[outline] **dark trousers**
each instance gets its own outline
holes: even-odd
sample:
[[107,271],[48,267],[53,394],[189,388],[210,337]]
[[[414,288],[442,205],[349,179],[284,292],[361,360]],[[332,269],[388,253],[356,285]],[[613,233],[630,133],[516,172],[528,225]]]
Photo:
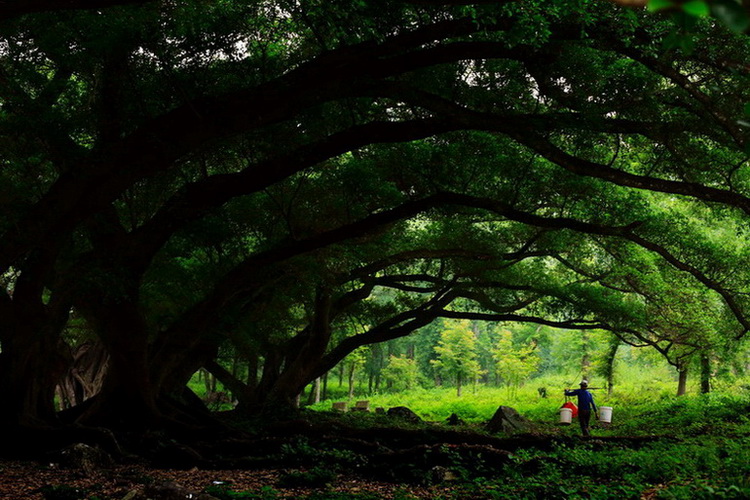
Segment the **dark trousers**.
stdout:
[[583,436],[590,436],[589,428],[591,416],[591,410],[583,410],[579,409],[578,414],[579,422]]

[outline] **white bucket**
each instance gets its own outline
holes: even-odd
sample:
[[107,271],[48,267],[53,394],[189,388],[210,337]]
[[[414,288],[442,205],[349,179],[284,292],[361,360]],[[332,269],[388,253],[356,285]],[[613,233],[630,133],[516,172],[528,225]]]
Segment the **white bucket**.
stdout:
[[570,425],[572,421],[572,409],[568,408],[561,408],[560,411],[560,424],[566,425]]
[[603,407],[599,407],[599,421],[602,422],[607,423],[611,423],[612,415],[612,407],[601,406]]

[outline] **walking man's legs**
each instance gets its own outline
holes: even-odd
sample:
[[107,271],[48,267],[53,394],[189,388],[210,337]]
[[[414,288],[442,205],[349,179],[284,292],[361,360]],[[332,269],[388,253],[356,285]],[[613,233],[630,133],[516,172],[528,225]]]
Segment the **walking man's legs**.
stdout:
[[578,415],[580,425],[583,436],[590,436],[589,425],[590,424],[591,412],[590,410],[579,410]]

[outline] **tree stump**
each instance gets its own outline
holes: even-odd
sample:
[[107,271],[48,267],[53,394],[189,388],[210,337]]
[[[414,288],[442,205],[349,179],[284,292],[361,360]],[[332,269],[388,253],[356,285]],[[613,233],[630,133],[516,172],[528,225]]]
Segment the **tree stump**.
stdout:
[[453,426],[460,425],[464,425],[465,423],[456,413],[452,413],[446,420],[447,424]]

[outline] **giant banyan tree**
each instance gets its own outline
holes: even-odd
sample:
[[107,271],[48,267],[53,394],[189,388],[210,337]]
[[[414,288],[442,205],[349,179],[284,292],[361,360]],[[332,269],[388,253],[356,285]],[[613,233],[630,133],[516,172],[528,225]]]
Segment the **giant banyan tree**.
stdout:
[[[201,424],[208,417],[185,384],[196,371],[205,367],[222,380],[239,403],[236,411],[273,416],[290,411],[300,391],[359,347],[409,334],[439,317],[532,322],[569,328],[610,330],[626,342],[655,347],[677,366],[692,353],[748,332],[747,219],[750,212],[748,38],[710,17],[693,20],[689,31],[681,33],[669,17],[602,2],[367,0],[169,0],[48,2],[26,0],[0,4],[0,284],[0,423],[8,428],[45,429],[71,424],[132,430]],[[216,362],[220,352],[231,348],[251,374],[243,381]],[[96,373],[87,373],[74,355],[81,345],[98,346]],[[54,396],[66,386],[68,407],[61,415]],[[735,235],[736,245],[717,244],[716,234]],[[708,334],[705,322],[708,314],[722,331]]]

